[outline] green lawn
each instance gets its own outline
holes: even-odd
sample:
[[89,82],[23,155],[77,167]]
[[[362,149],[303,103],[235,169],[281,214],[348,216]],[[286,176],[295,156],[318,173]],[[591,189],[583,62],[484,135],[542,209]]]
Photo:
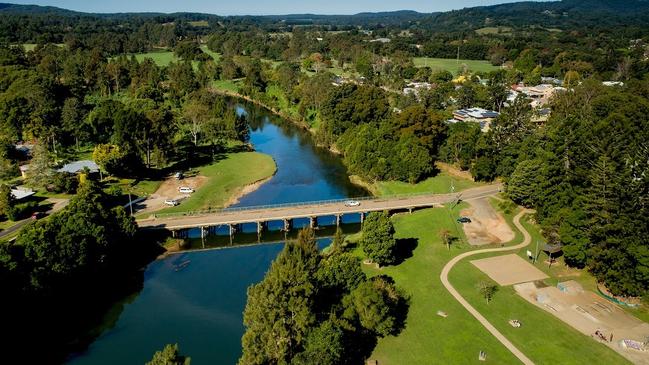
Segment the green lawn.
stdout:
[[[472,248],[465,243],[452,246],[450,251],[442,244],[438,234],[441,228],[449,229],[455,235],[463,237],[463,232],[459,230],[454,221],[463,205],[451,212],[446,208],[429,209],[409,214],[398,215],[394,219],[397,238],[418,238],[418,245],[410,259],[395,267],[387,267],[380,270],[364,266],[364,270],[370,275],[387,274],[410,296],[410,308],[405,329],[399,335],[380,339],[371,357],[378,360],[380,364],[453,364],[476,363],[479,351],[487,352],[487,364],[518,364],[518,360],[507,350],[462,307],[444,289],[439,278],[442,267],[453,257]],[[463,260],[452,270],[450,278],[452,283],[469,301],[520,349],[536,363],[579,364],[583,363],[600,364],[619,364],[628,363],[621,356],[578,332],[551,315],[537,308],[516,295],[511,287],[501,288],[488,306],[475,288],[475,283],[486,277],[467,260]],[[513,317],[523,321],[523,327],[515,329],[506,322]],[[439,309],[449,314],[445,319],[436,315]],[[512,244],[520,242],[522,235],[518,232]],[[509,219],[517,212],[513,211],[508,214]],[[539,234],[537,229],[533,236]]]
[[[465,364],[478,363],[478,353],[482,350],[488,353],[488,364],[517,364],[517,359],[470,315],[443,287],[439,277],[443,265],[454,256],[469,249],[466,244],[451,247],[450,251],[442,244],[438,234],[440,229],[445,228],[457,235],[454,220],[464,206],[459,206],[451,213],[448,209],[442,208],[424,210],[394,217],[394,222],[398,238],[417,238],[418,243],[413,256],[396,267],[386,267],[379,270],[363,266],[370,275],[387,274],[410,296],[410,306],[405,329],[397,336],[390,336],[380,339],[371,357],[383,365],[414,364]],[[449,314],[447,319],[435,314],[439,309]]]
[[196,211],[212,208],[222,208],[232,197],[237,195],[245,186],[270,177],[276,172],[276,166],[271,156],[255,152],[228,153],[224,159],[213,164],[197,168],[198,174],[208,178],[207,182],[178,206],[162,210],[161,213],[172,213]]
[[470,71],[479,72],[490,72],[498,69],[498,67],[491,65],[491,63],[487,61],[477,60],[466,60],[460,59],[459,62],[455,59],[429,58],[427,57],[414,57],[414,63],[416,67],[429,67],[434,70],[447,70],[455,75],[463,64],[466,64]]
[[[168,66],[172,62],[178,62],[179,60],[172,51],[166,50],[162,50],[156,51],[135,54],[136,59],[140,62],[147,58],[151,59],[159,66]],[[219,53],[212,52],[205,46],[201,46],[201,49],[206,53],[213,57],[216,62],[220,62],[219,61],[221,57]],[[194,67],[196,67],[196,63],[194,63]]]
[[235,80],[216,80],[212,82],[212,87],[218,90],[221,90],[235,93],[238,92],[240,82],[239,82]]
[[456,192],[470,188],[479,186],[484,184],[453,176],[443,171],[436,176],[425,180],[416,184],[412,184],[396,181],[381,181],[371,184],[370,190],[379,196],[386,196],[400,194],[433,193],[451,193],[451,184],[453,184]]

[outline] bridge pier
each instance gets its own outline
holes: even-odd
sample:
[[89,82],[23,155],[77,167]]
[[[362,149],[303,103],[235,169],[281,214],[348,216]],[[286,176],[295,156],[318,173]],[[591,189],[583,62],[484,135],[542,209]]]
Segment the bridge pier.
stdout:
[[409,214],[412,214],[413,210],[413,208],[408,208]]
[[209,227],[200,226],[201,236],[202,248],[205,248],[205,238],[206,236],[209,232]]
[[315,228],[317,227],[317,217],[309,217],[310,221],[310,228],[314,229]]
[[336,226],[339,227],[341,223],[342,219],[342,214],[338,214],[335,216],[336,220]]
[[360,215],[360,223],[363,224],[365,219],[365,213],[361,212]]
[[292,229],[293,225],[293,220],[289,219],[284,219],[283,221],[284,225],[283,230],[286,232],[290,231]]
[[267,229],[267,222],[263,222],[259,221],[257,223],[257,228],[258,242],[259,240],[260,242],[263,231]]

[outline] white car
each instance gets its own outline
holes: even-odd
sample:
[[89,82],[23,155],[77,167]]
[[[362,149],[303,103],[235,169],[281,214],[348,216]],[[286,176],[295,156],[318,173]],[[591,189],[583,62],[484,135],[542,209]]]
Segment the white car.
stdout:
[[175,206],[179,205],[179,202],[176,200],[170,199],[168,199],[164,201],[164,204],[167,205],[171,206]]
[[190,194],[194,192],[194,189],[193,189],[189,187],[180,187],[179,190],[180,193],[186,194]]
[[346,207],[356,207],[360,206],[360,202],[355,200],[347,200],[349,201],[345,201],[345,203],[344,203]]

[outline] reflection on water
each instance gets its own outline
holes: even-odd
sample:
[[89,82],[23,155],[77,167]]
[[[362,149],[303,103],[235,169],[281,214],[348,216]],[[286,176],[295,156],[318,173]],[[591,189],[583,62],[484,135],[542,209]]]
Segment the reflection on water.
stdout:
[[[282,248],[282,244],[255,244],[259,239],[254,225],[244,225],[243,232],[235,235],[233,243],[225,232],[208,237],[204,242],[199,238],[188,240],[192,248],[229,248],[212,250],[188,251],[155,261],[148,266],[144,274],[143,288],[138,295],[117,305],[101,329],[102,333],[83,353],[72,355],[69,364],[141,364],[150,359],[153,353],[168,343],[179,343],[182,352],[192,357],[192,364],[235,364],[241,352],[240,339],[244,332],[242,313],[245,306],[247,288],[262,279],[270,264]],[[368,195],[366,191],[351,184],[341,160],[324,149],[317,147],[308,133],[260,109],[247,104],[236,104],[240,113],[247,113],[251,126],[251,142],[258,151],[272,155],[278,167],[277,174],[256,191],[242,198],[237,206],[246,206],[333,199]],[[282,242],[293,237],[300,226],[308,224],[308,220],[297,220],[293,223],[296,229],[286,235],[281,230],[281,222],[270,223],[267,231],[262,234],[261,241]],[[335,228],[334,217],[324,217],[318,220],[322,228],[317,231],[319,237],[333,235]],[[343,216],[343,230],[351,232],[358,230],[358,215]],[[327,238],[319,238],[321,248],[331,241]],[[193,231],[192,237],[201,237]]]

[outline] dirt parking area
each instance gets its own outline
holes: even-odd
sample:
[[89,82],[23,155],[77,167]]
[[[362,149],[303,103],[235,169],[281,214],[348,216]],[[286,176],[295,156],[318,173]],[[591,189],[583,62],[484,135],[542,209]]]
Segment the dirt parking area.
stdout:
[[188,194],[183,194],[179,192],[179,187],[189,187],[196,190],[205,184],[208,179],[203,176],[193,176],[191,177],[186,177],[180,180],[173,177],[168,178],[163,182],[155,193],[151,195],[145,200],[137,204],[136,208],[139,213],[153,212],[169,206],[164,204],[165,200],[170,199],[180,201],[187,198]]
[[472,206],[468,209],[463,210],[460,214],[471,219],[471,223],[464,223],[463,228],[466,236],[470,244],[478,246],[481,245],[505,243],[512,240],[515,236],[513,232],[503,217],[492,207],[487,198],[482,198],[469,201],[467,202]]
[[514,254],[505,255],[470,261],[475,266],[486,274],[500,285],[503,286],[526,282],[547,279],[547,275],[519,256]]
[[592,292],[583,290],[580,284],[574,281],[566,281],[555,286],[546,286],[540,282],[531,282],[513,286],[517,293],[531,303],[550,313],[584,334],[591,336],[596,340],[616,351],[635,364],[649,365],[649,351],[643,351],[627,348],[628,340],[643,342],[649,335],[649,325],[632,316],[613,303]]

